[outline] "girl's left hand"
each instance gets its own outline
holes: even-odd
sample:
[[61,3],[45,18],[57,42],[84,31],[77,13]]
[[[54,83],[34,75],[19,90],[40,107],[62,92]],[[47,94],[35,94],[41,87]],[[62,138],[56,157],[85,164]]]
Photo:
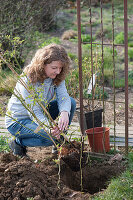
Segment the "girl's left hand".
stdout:
[[61,131],[63,131],[68,128],[69,121],[69,117],[68,112],[64,111],[62,111],[59,118],[58,125],[58,126]]

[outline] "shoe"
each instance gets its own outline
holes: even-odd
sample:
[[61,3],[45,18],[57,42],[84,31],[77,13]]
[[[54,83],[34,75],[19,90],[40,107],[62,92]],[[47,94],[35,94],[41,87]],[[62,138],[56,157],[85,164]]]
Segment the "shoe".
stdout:
[[52,154],[56,155],[57,153],[58,155],[58,150],[57,149],[53,144],[52,149]]
[[22,147],[21,145],[17,144],[15,140],[12,140],[9,144],[10,149],[12,150],[14,155],[22,156],[20,157],[26,156],[27,149],[25,148],[27,147]]

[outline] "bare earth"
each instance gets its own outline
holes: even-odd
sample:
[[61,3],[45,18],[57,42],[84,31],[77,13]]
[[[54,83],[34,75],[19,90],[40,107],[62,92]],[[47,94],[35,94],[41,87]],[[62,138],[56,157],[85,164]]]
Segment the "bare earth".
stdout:
[[[118,90],[117,90],[115,98],[116,99],[115,108],[115,119],[116,125],[120,125],[124,126],[125,124],[125,95],[124,91]],[[110,125],[114,125],[114,105],[113,101],[114,95],[110,90],[109,94],[109,98],[106,100],[105,101],[105,110],[104,114],[105,118],[105,123],[107,126]],[[129,90],[128,107],[129,105],[128,116],[128,122],[129,126],[133,126],[133,92]],[[103,109],[103,102],[96,102],[96,100],[94,105],[98,108],[98,107],[102,107]],[[77,121],[77,116],[75,115],[73,120],[76,121]],[[79,100],[77,100],[77,107],[79,107]],[[85,100],[84,103],[84,105],[87,105],[87,100]]]
[[31,197],[35,200],[70,200],[68,199],[77,200],[84,200],[89,199],[100,191],[102,192],[107,186],[108,182],[112,177],[117,176],[124,171],[125,167],[125,161],[115,161],[111,163],[108,162],[108,159],[104,159],[100,161],[92,159],[83,169],[83,178],[82,193],[80,184],[81,182],[80,176],[81,177],[80,171],[75,172],[70,169],[67,164],[65,164],[61,159],[61,163],[60,174],[58,166],[54,161],[55,157],[52,156],[51,151],[51,147],[46,148],[31,148],[28,152],[29,158],[19,158],[12,155],[12,153],[0,153],[0,200],[26,200]]

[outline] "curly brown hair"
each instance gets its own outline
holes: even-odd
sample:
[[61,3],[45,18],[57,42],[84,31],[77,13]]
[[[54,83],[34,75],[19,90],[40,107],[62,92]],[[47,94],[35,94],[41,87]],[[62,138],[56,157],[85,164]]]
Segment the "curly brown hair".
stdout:
[[35,83],[38,82],[43,83],[46,78],[47,78],[45,74],[45,66],[46,64],[50,64],[53,61],[61,61],[62,63],[62,69],[60,74],[58,74],[54,80],[54,84],[58,86],[65,78],[68,72],[69,72],[71,61],[65,49],[60,45],[55,44],[51,44],[47,46],[44,46],[46,47],[40,49],[36,52],[34,57],[29,65],[24,69],[24,73],[29,77],[31,83]]

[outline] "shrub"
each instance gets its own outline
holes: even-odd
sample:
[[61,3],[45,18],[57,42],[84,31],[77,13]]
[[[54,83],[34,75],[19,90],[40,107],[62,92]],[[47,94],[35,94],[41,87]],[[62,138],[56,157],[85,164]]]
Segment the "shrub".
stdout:
[[[66,1],[67,0],[59,0],[55,1],[51,0],[47,1],[48,0],[42,0],[38,1],[34,0],[18,0],[20,1],[14,0],[11,1],[7,0],[0,0],[1,9],[0,18],[0,30],[1,34],[0,36],[3,44],[2,45],[6,44],[5,48],[3,45],[4,51],[9,50],[10,43],[7,44],[6,37],[8,35],[10,35],[12,39],[19,36],[20,40],[23,40],[25,45],[29,48],[32,45],[28,42],[32,43],[32,31],[39,30],[37,31],[43,32],[47,30],[50,30],[55,24],[56,26],[56,15],[59,9],[63,6]],[[19,60],[19,56],[22,52],[24,45],[19,50],[17,47],[17,51],[18,57],[17,55],[17,60]],[[20,64],[22,64],[21,62],[20,60]]]
[[[8,62],[14,66],[14,68],[22,68],[24,65],[24,58],[22,56],[22,46],[23,40],[19,40],[21,39],[18,37],[12,37],[9,35],[5,35],[7,36],[1,36],[0,38],[1,40],[0,44],[1,50],[3,53],[4,59]],[[6,63],[5,64],[2,60],[1,63],[2,70],[3,69],[8,69]]]
[[[6,0],[4,1],[0,0],[1,10],[1,14],[0,23],[2,27],[2,32],[6,34],[15,35],[24,36],[23,33],[29,31],[33,26],[37,27],[38,30],[42,31],[50,29],[55,23],[55,17],[59,9],[64,5],[65,1],[66,0],[56,0],[58,1],[48,0],[50,1],[44,0],[37,1],[35,0],[18,0],[20,1],[14,0],[10,1]],[[6,29],[3,28],[7,27],[6,28]],[[8,26],[8,31],[7,29]]]

